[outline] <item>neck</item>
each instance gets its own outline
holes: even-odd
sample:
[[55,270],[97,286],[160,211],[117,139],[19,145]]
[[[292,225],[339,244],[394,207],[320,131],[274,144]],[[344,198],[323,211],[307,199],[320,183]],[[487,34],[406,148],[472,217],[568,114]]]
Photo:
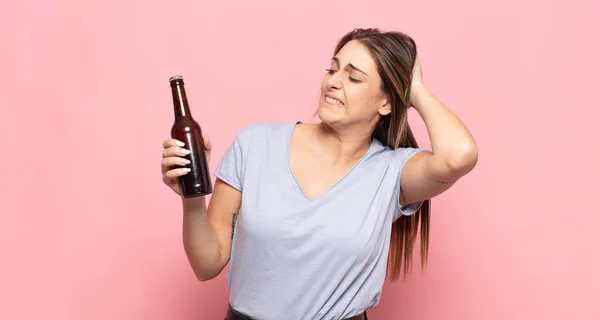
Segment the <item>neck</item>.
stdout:
[[174,106],[175,118],[191,118],[191,115],[187,99],[186,93],[182,86],[178,85],[172,87],[172,94]]
[[372,142],[371,131],[360,128],[351,127],[340,130],[334,128],[322,122],[316,127],[315,134],[319,139],[316,140],[321,142],[321,146],[336,159],[344,160],[346,159],[352,161],[363,156],[368,150]]

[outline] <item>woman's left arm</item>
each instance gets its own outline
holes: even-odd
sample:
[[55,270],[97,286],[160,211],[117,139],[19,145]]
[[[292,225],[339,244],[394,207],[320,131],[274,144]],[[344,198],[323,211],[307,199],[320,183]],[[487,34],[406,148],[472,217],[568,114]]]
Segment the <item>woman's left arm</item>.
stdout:
[[432,152],[420,152],[411,157],[407,162],[401,174],[400,181],[401,189],[400,202],[402,206],[412,203],[429,199],[442,193],[447,190],[460,178],[472,170],[477,163],[478,155],[477,146],[474,139],[464,124],[425,87],[422,80],[421,69],[418,57],[413,72],[413,77],[411,86],[410,103],[420,115],[426,125],[432,148]]

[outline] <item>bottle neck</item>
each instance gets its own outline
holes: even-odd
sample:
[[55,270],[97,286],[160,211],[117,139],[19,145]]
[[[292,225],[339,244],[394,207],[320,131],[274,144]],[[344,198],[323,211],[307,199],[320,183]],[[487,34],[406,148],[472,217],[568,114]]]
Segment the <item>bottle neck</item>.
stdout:
[[176,84],[171,87],[172,91],[174,111],[176,118],[191,118],[191,115],[187,99],[185,90],[182,84]]

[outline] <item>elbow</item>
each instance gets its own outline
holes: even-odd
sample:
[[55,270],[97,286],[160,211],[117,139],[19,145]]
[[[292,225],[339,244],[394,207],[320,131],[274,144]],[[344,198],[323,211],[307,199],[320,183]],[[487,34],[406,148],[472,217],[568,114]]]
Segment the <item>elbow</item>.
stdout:
[[188,253],[188,260],[190,264],[192,270],[196,278],[201,282],[205,282],[213,279],[219,276],[224,268],[220,266],[220,264],[215,263],[211,263],[205,260],[198,259],[198,257]]
[[209,275],[210,276],[200,274],[196,274],[196,278],[201,282],[205,282],[213,279],[217,276],[213,276]]
[[219,276],[220,272],[207,272],[206,270],[200,271],[201,270],[198,271],[194,270],[194,273],[197,279],[201,282],[205,282],[213,279]]
[[454,151],[450,157],[447,157],[446,164],[449,171],[453,173],[453,175],[461,176],[466,174],[473,170],[476,165],[478,161],[478,149],[475,143],[470,144],[466,144]]
[[195,251],[193,247],[184,245],[187,258],[190,266],[196,278],[201,282],[205,282],[213,279],[219,276],[224,268],[226,264],[221,261],[220,257],[216,254],[212,254],[196,250]]

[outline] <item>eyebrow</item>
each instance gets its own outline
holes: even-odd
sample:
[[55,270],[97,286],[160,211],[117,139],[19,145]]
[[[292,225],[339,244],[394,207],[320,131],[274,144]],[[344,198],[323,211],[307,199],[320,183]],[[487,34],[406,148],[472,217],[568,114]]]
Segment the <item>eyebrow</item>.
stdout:
[[[362,73],[368,76],[369,75],[365,72],[361,70],[352,64],[350,63],[347,65],[352,69]],[[333,56],[332,61],[334,61],[339,65],[340,63],[338,58]]]

